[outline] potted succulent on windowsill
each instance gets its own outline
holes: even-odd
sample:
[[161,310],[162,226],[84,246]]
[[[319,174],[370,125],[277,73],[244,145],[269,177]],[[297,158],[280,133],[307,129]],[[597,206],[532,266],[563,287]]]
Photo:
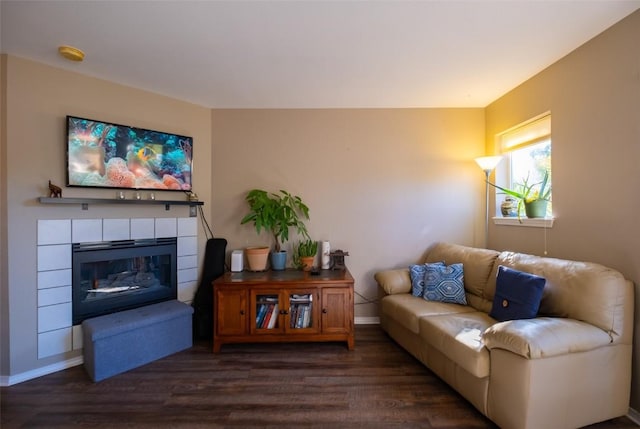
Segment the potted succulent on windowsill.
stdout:
[[520,219],[521,208],[524,204],[525,213],[528,218],[542,218],[546,217],[547,207],[551,194],[551,186],[547,186],[549,179],[549,173],[547,169],[544,174],[542,181],[533,184],[529,184],[529,174],[523,181],[523,183],[518,185],[519,190],[513,190],[502,187],[489,182],[490,185],[502,191],[506,194],[516,198],[518,201],[517,211],[518,215],[518,219]]
[[294,247],[293,252],[293,259],[294,265],[298,268],[300,268],[304,271],[310,271],[312,270],[315,258],[318,248],[318,242],[310,239],[298,242]]
[[[250,211],[241,219],[241,224],[252,223],[259,235],[263,229],[270,232],[275,241],[275,246],[271,260],[273,270],[283,270],[286,265],[286,251],[282,250],[282,244],[289,240],[289,228],[293,227],[299,235],[309,239],[304,220],[309,220],[309,209],[300,198],[280,189],[279,194],[272,193],[259,189],[253,189],[247,193],[245,199],[249,206]],[[266,269],[266,257],[263,268],[250,266],[251,270],[259,271]]]

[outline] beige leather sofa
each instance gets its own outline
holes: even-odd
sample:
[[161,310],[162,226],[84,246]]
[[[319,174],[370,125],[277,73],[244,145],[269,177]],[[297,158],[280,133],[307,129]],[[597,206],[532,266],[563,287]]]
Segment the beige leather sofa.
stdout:
[[[634,296],[632,284],[617,271],[595,264],[438,243],[427,250],[425,262],[463,263],[465,292],[468,305],[452,304],[430,301],[411,295],[411,281],[408,268],[378,272],[375,276],[382,293],[380,310],[381,326],[393,339],[467,399],[481,412],[503,429],[548,429],[575,428],[627,414],[630,394]],[[496,286],[496,273],[499,265],[545,277],[546,282],[537,318],[499,322],[489,317]]]

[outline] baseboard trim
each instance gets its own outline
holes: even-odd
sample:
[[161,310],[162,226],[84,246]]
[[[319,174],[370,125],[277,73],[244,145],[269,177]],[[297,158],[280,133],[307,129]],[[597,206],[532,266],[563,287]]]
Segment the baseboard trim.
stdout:
[[380,318],[378,317],[355,317],[355,321],[354,321],[356,325],[362,325],[379,324],[380,322]]
[[640,426],[640,412],[632,408],[629,408],[629,413],[628,411],[627,417],[631,420],[636,424]]
[[69,368],[83,364],[83,356],[79,356],[68,360],[33,370],[10,376],[0,376],[0,387],[6,387],[57,372]]
[[[83,356],[79,356],[62,362],[53,364],[40,368],[15,375],[11,376],[0,376],[0,387],[6,387],[43,376],[63,370],[75,366],[83,364]],[[366,325],[379,324],[380,320],[379,317],[355,317],[354,321],[356,325]]]

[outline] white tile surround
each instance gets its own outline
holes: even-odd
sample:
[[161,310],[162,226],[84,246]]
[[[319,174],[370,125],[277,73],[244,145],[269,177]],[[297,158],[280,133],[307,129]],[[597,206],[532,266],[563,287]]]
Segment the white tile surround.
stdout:
[[71,243],[109,241],[133,239],[177,237],[177,266],[178,300],[190,303],[197,288],[198,268],[197,217],[186,218],[143,218],[38,220],[37,235],[37,265],[38,359],[44,358],[82,348],[82,334],[80,325],[72,326],[71,260],[72,256]]

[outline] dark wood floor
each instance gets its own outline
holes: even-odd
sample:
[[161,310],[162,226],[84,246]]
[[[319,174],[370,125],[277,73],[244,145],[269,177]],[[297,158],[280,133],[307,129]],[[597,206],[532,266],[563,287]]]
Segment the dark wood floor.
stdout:
[[[493,424],[427,369],[390,340],[377,326],[358,326],[356,330],[356,350],[349,352],[343,343],[303,344],[225,345],[220,354],[212,355],[210,342],[200,342],[190,349],[98,383],[91,382],[82,366],[76,367],[0,390],[2,428],[32,427],[55,428],[89,427],[102,428],[285,428],[293,427],[348,428],[496,428]],[[618,419],[588,427],[592,429],[637,428],[628,418]]]

